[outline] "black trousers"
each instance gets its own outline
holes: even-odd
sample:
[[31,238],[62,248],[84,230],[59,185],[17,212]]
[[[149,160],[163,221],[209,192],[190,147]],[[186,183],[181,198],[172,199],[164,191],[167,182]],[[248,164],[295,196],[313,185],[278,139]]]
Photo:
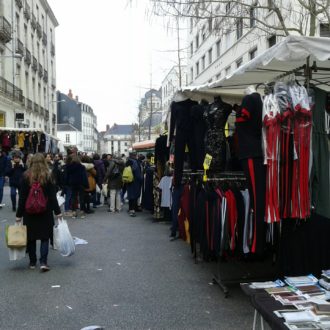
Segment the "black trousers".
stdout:
[[265,204],[266,182],[266,167],[263,163],[263,158],[249,158],[241,160],[242,167],[246,177],[247,178],[248,188],[250,196],[250,204],[253,211],[254,220],[253,222],[254,226],[253,233],[254,231],[252,247],[251,251],[255,253],[260,256],[264,256],[266,241],[266,230],[267,226],[265,222]]
[[137,209],[137,199],[130,199],[129,202],[129,211],[136,211]]
[[204,127],[200,121],[197,121],[192,124],[191,129],[187,130],[177,130],[175,138],[174,167],[174,182],[176,186],[181,184],[182,179],[183,167],[185,155],[185,149],[188,145],[189,153],[189,158],[190,168],[194,171],[199,169],[203,170],[203,165],[205,154],[204,140],[204,136],[205,132]]

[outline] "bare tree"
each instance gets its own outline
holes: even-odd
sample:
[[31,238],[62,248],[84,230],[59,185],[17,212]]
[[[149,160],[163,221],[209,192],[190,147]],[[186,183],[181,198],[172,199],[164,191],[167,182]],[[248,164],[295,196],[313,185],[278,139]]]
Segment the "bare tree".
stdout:
[[207,20],[213,33],[218,33],[222,35],[239,28],[243,27],[257,27],[259,31],[263,31],[267,33],[273,33],[280,36],[287,36],[291,34],[295,34],[311,36],[315,36],[317,29],[317,24],[320,22],[330,25],[330,0],[235,0],[231,1],[225,0],[150,0],[150,12],[156,15],[161,16],[187,18],[194,24],[200,20]]

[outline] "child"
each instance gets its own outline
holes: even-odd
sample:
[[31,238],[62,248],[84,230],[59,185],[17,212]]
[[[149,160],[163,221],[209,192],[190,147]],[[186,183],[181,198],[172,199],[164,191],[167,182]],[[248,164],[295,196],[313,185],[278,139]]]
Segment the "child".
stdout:
[[171,190],[172,186],[172,175],[173,171],[168,163],[167,162],[164,174],[164,175],[161,179],[158,187],[161,191],[161,207],[163,208],[164,212],[164,219],[167,221],[171,221],[171,212],[170,212],[172,205],[172,194]]

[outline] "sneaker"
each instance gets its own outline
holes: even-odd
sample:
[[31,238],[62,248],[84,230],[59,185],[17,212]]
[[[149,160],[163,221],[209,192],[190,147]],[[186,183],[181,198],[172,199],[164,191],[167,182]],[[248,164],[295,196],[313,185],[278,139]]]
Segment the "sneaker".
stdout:
[[83,219],[86,217],[85,214],[86,213],[82,211],[80,214],[80,218]]
[[96,212],[92,210],[91,210],[86,210],[85,213],[88,214],[92,214]]
[[46,272],[50,270],[50,267],[47,265],[44,264],[40,266],[40,271],[42,272]]
[[130,215],[132,217],[136,217],[136,213],[134,212],[130,212],[129,216]]
[[64,211],[64,216],[71,217],[73,216],[73,212],[71,211],[66,211],[65,213]]
[[30,263],[29,265],[29,269],[33,270],[34,269],[36,268],[36,264],[34,263]]
[[77,213],[76,212],[72,212],[72,219],[76,219],[77,217]]
[[114,211],[110,209],[108,209],[107,212],[112,213],[114,213]]

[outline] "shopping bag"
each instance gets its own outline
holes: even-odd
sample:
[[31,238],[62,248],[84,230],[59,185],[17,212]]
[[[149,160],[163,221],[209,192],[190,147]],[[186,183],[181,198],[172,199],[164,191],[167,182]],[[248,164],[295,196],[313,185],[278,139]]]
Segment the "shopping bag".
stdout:
[[26,247],[22,247],[24,248],[10,248],[8,249],[9,253],[9,260],[11,261],[15,261],[23,259],[26,255]]
[[103,184],[102,187],[102,195],[105,197],[107,197],[108,193],[108,184]]
[[97,194],[101,193],[101,190],[98,184],[96,186],[96,193],[99,193]]
[[63,192],[59,191],[56,196],[57,196],[57,199],[59,207],[60,207],[65,203],[65,199],[62,195],[62,193]]
[[75,252],[75,245],[73,237],[72,237],[67,223],[64,219],[60,219],[59,221],[58,219],[58,224],[54,226],[53,234],[54,248],[55,249],[59,251],[61,255],[66,257],[69,256],[73,255]]
[[6,241],[7,247],[12,248],[21,248],[26,247],[27,243],[27,230],[26,226],[19,224],[14,224],[16,225],[12,225],[6,226]]

